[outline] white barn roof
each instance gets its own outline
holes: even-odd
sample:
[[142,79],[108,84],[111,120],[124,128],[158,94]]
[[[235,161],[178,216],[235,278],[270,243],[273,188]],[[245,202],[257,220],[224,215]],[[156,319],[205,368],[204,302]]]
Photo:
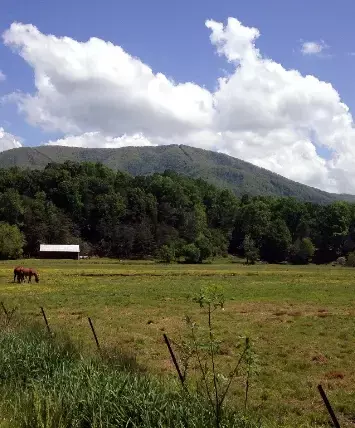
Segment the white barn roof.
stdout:
[[40,252],[64,252],[79,253],[80,251],[80,246],[78,245],[54,245],[40,244]]

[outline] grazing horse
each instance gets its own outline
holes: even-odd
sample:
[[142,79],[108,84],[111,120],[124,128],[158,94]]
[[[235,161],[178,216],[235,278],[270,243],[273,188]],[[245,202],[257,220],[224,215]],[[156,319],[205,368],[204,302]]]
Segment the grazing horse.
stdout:
[[19,284],[21,282],[24,280],[24,276],[23,272],[24,268],[21,266],[19,266],[14,269],[14,282],[16,281],[16,277]]
[[22,268],[23,281],[24,279],[25,281],[25,277],[28,277],[28,283],[32,282],[31,281],[32,276],[34,276],[37,283],[39,282],[39,276],[36,270],[31,268]]

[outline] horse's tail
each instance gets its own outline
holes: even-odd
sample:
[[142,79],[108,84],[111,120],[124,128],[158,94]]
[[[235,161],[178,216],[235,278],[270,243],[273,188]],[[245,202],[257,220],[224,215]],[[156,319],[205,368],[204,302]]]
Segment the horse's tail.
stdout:
[[21,275],[23,271],[23,267],[19,266],[18,266],[14,268],[14,283],[16,279],[16,277],[20,278],[20,274]]

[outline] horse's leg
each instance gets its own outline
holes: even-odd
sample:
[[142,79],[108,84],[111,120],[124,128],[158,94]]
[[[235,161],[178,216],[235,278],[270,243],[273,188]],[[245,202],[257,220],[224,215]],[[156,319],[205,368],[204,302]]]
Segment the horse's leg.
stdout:
[[16,273],[14,273],[14,278],[13,282],[17,281],[16,280]]

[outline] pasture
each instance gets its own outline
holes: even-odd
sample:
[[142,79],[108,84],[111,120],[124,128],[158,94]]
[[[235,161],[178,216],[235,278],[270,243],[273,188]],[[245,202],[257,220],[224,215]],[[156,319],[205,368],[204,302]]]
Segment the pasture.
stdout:
[[[317,390],[318,383],[322,384],[343,426],[353,426],[355,419],[355,271],[351,267],[267,265],[248,266],[225,261],[200,265],[164,265],[151,262],[127,262],[94,259],[77,261],[26,260],[22,264],[39,269],[40,283],[22,284],[12,283],[14,262],[0,262],[0,299],[8,309],[19,306],[18,315],[41,319],[40,305],[44,307],[51,327],[54,331],[65,330],[75,341],[80,342],[84,352],[95,352],[95,346],[87,319],[88,315],[93,320],[99,340],[106,347],[117,347],[136,355],[139,363],[158,376],[176,376],[162,337],[163,332],[178,343],[187,332],[184,318],[186,314],[199,323],[206,324],[206,313],[191,299],[203,286],[216,285],[223,287],[226,300],[225,311],[215,311],[216,334],[224,341],[218,363],[220,367],[227,366],[232,358],[232,351],[240,336],[250,336],[258,359],[258,373],[252,376],[249,397],[249,411],[261,416],[265,426],[305,427],[327,426],[328,416]],[[238,384],[229,403],[239,405]]]

